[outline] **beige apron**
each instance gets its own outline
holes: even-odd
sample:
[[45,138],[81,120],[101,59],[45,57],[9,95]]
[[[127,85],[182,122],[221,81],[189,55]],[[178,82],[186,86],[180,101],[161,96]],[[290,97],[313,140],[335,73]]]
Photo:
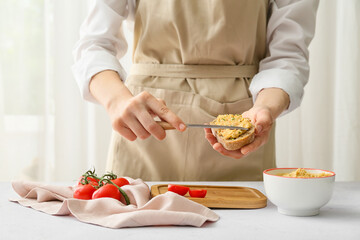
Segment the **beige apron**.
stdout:
[[[187,123],[204,123],[213,120],[218,114],[241,113],[252,107],[252,101],[248,88],[251,78],[256,74],[259,61],[266,56],[266,23],[268,0],[260,0],[141,0],[137,2],[135,21],[133,65],[126,84],[132,93],[136,95],[143,91],[147,91],[156,97],[164,99],[168,107]],[[275,166],[275,149],[273,131],[267,144],[248,156],[238,160],[223,156],[214,150],[205,138],[203,129],[188,129],[184,132],[167,131],[165,140],[159,141],[152,137],[145,140],[128,141],[114,131],[109,152],[107,169],[119,175],[155,181],[177,180],[182,181],[229,181],[262,180],[262,170]]]

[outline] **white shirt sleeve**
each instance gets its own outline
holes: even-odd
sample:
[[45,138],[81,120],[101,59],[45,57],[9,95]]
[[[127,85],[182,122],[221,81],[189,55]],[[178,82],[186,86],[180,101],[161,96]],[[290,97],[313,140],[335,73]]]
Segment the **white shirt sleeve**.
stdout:
[[117,72],[122,80],[126,80],[126,72],[118,60],[125,55],[128,46],[123,33],[123,21],[126,19],[131,19],[133,14],[134,4],[133,0],[95,0],[87,17],[81,27],[80,32],[80,39],[76,44],[73,53],[75,61],[72,70],[80,90],[82,97],[87,100],[96,103],[98,102],[91,94],[89,90],[89,84],[93,75],[104,70],[113,70]]
[[270,9],[270,16],[268,21],[267,34],[267,57],[260,62],[259,69],[259,73],[255,75],[250,85],[250,91],[253,96],[254,102],[258,94],[262,89],[269,88],[280,88],[287,92],[290,98],[290,104],[288,109],[281,114],[282,115],[289,113],[300,105],[304,92],[304,87],[308,81],[309,71],[308,57],[309,57],[308,47],[314,35],[315,29],[316,12],[318,6],[319,0],[270,0],[269,11]]

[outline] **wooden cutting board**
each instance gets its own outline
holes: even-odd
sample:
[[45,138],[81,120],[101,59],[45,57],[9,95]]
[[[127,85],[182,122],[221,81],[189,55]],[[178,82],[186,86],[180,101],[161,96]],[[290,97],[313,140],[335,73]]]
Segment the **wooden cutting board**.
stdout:
[[[191,200],[210,208],[242,208],[246,209],[257,208],[261,208],[266,207],[267,203],[267,198],[259,191],[255,189],[247,187],[229,186],[220,186],[198,185],[181,185],[186,186],[192,189],[207,189],[207,195],[203,198],[196,198],[190,197],[189,192],[184,196]],[[154,197],[160,194],[166,193],[168,188],[168,184],[160,184],[151,186],[151,196]]]

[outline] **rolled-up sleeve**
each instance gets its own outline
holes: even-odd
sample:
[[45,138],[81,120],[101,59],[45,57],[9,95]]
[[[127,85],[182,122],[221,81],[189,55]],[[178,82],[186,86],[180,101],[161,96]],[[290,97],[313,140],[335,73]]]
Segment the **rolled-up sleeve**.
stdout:
[[80,31],[80,38],[74,47],[73,54],[75,62],[72,67],[73,74],[80,89],[81,94],[83,98],[89,101],[97,103],[97,101],[91,94],[89,90],[89,84],[92,76],[104,70],[113,70],[117,72],[122,80],[126,80],[126,73],[124,69],[120,64],[119,59],[124,56],[127,50],[127,43],[124,36],[123,29],[123,22],[129,15],[129,5],[127,0],[96,0],[91,7],[88,15],[82,25]]
[[254,102],[258,94],[262,89],[269,88],[279,88],[284,90],[290,97],[290,104],[287,110],[282,113],[282,115],[290,112],[300,106],[304,92],[304,87],[308,81],[309,73],[309,67],[308,60],[309,56],[308,47],[314,35],[315,29],[316,12],[318,7],[319,0],[271,0],[269,5],[270,15],[268,22],[267,35],[267,56],[260,62],[259,69],[259,73],[255,75],[250,85],[250,91],[253,96]]

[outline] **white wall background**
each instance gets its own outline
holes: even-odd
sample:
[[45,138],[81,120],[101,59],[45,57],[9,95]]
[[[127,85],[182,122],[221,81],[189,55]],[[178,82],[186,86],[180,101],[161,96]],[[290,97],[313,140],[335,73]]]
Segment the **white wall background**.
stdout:
[[[86,15],[90,0],[0,0],[0,79],[0,181],[8,181],[15,178],[29,179],[43,181],[67,181],[75,179],[91,166],[95,166],[99,173],[104,172],[111,127],[105,111],[102,107],[84,102],[80,97],[79,91],[70,69],[73,63],[71,51],[78,38],[80,25]],[[277,125],[277,151],[278,167],[309,167],[333,170],[337,173],[337,180],[349,181],[360,180],[360,108],[359,86],[360,42],[360,2],[356,0],[327,0],[320,2],[317,21],[316,34],[310,48],[311,75],[309,83],[306,87],[302,107],[290,114],[279,119]],[[121,61],[127,70],[131,64],[130,50]],[[126,36],[131,50],[132,35],[127,31]]]
[[301,107],[290,114],[278,120],[277,129],[277,158],[279,166],[306,167],[332,169],[337,173],[337,180],[360,180],[360,98],[359,94],[360,84],[360,1],[354,0],[347,1],[335,0],[320,1],[317,18],[316,33],[310,48],[310,77],[309,82],[305,89],[305,95]]

